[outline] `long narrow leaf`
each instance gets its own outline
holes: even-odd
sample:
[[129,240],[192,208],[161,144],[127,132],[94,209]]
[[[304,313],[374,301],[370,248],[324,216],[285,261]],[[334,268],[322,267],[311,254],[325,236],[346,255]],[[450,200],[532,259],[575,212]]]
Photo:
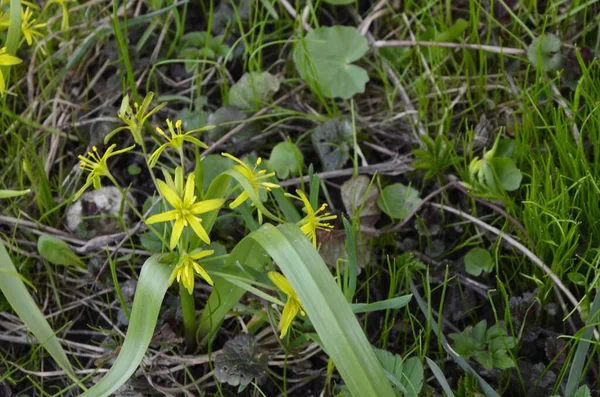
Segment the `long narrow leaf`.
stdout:
[[11,307],[27,327],[35,336],[56,362],[74,381],[79,382],[74,374],[70,363],[64,351],[52,329],[46,320],[44,315],[39,308],[26,288],[19,274],[5,248],[2,242],[0,242],[0,289]]
[[583,368],[585,364],[587,353],[593,333],[594,328],[598,322],[600,314],[600,290],[596,292],[596,294],[591,309],[590,314],[586,323],[585,329],[578,343],[565,390],[565,397],[574,397],[579,387],[581,379]]
[[[214,286],[201,316],[199,326],[199,333],[203,344],[216,333],[225,317],[233,307],[242,297],[247,290],[241,288],[221,277],[215,275],[213,278]],[[222,271],[234,274],[242,271],[239,265],[243,264],[248,267],[257,270],[262,269],[268,258],[260,245],[248,237],[239,242],[229,255],[223,267]],[[211,269],[207,264],[207,270]]]
[[444,392],[446,393],[447,397],[454,397],[452,390],[443,372],[435,362],[427,357],[425,358],[433,374],[436,379],[440,384]]
[[298,227],[292,224],[285,224],[277,227],[267,224],[248,236],[258,242],[276,262],[298,295],[306,312],[326,349],[353,396],[359,397],[370,396],[394,396],[394,392],[370,344],[344,296],[338,287],[329,270],[316,250]]
[[142,268],[139,278],[132,307],[130,321],[125,339],[120,352],[114,364],[106,374],[97,384],[81,395],[81,397],[102,397],[111,395],[127,381],[139,366],[146,352],[152,338],[162,303],[168,287],[172,267],[160,261],[161,255],[157,254],[147,259]]

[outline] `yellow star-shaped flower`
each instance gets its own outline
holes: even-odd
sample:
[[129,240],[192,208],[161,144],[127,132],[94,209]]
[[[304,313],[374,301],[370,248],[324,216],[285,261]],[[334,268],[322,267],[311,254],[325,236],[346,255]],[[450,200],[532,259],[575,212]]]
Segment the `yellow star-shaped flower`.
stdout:
[[305,314],[301,302],[287,279],[281,274],[277,272],[269,272],[268,277],[288,298],[283,310],[282,313],[279,326],[280,334],[280,339],[283,339],[287,333],[293,320],[299,311],[303,317]]
[[28,6],[23,13],[22,10],[22,32],[25,38],[28,45],[31,46],[34,40],[37,41],[38,37],[43,37],[43,33],[36,30],[46,26],[46,23],[37,23],[36,24],[37,20],[33,18],[33,13]]
[[187,178],[182,198],[166,183],[157,179],[158,188],[161,194],[174,209],[152,216],[146,220],[146,224],[150,224],[175,220],[170,240],[170,250],[174,249],[186,226],[191,226],[194,231],[206,244],[210,244],[210,239],[206,231],[201,224],[201,219],[196,217],[196,215],[212,211],[217,209],[223,205],[224,199],[213,199],[196,202],[194,175],[190,174]]
[[327,212],[319,215],[327,206],[327,204],[323,204],[320,208],[315,211],[312,207],[308,198],[302,190],[296,189],[297,197],[289,193],[285,195],[299,200],[304,204],[303,212],[307,215],[297,224],[312,242],[315,248],[317,247],[317,240],[316,231],[317,229],[326,231],[330,231],[334,226],[329,223],[323,222],[336,219],[337,215],[331,215]]
[[[259,157],[256,162],[254,168],[250,168],[245,162],[227,153],[222,153],[222,155],[238,163],[240,165],[233,165],[232,168],[244,176],[249,182],[257,196],[262,188],[267,192],[274,188],[279,188],[280,186],[274,183],[264,181],[264,180],[274,176],[276,172],[266,173],[266,170],[256,170],[263,160]],[[246,201],[249,197],[248,192],[244,191],[228,206],[232,209],[237,207]],[[262,223],[262,214],[259,210],[259,223]]]
[[[13,55],[7,54],[7,49],[8,48],[4,47],[0,49],[0,66],[12,66],[21,63],[22,61],[21,59]],[[5,77],[0,69],[0,95],[3,95],[6,89],[6,84]]]
[[101,177],[104,176],[111,178],[113,178],[108,168],[107,162],[110,157],[132,150],[136,145],[133,145],[121,150],[114,151],[116,144],[114,144],[109,147],[105,153],[101,156],[96,146],[93,146],[92,151],[88,152],[88,157],[80,155],[78,157],[80,160],[80,168],[89,172],[86,182],[82,188],[76,193],[73,201],[76,201],[83,192],[91,185],[93,185],[95,189],[100,189],[101,185]]
[[167,147],[171,147],[181,152],[184,142],[189,142],[199,147],[205,149],[209,147],[207,145],[191,135],[193,133],[214,128],[214,126],[207,126],[203,128],[183,133],[182,128],[182,121],[178,120],[175,124],[175,129],[171,120],[167,119],[166,121],[171,135],[170,137],[160,128],[156,126],[156,131],[164,137],[167,141],[151,154],[149,158],[149,166],[154,167],[160,156]]
[[213,285],[213,281],[206,271],[203,269],[197,261],[205,257],[212,255],[215,251],[211,250],[207,250],[197,249],[190,253],[184,252],[180,255],[179,260],[169,280],[169,285],[171,285],[175,279],[185,287],[191,295],[194,288],[194,271],[204,279],[208,284]]
[[146,113],[153,99],[153,93],[149,92],[144,99],[141,105],[134,103],[134,110],[130,105],[129,95],[125,95],[122,101],[120,109],[117,115],[126,125],[126,126],[119,127],[112,131],[105,137],[104,142],[106,143],[117,133],[124,130],[129,130],[133,137],[135,143],[139,145],[143,145],[143,141],[142,134],[146,120],[165,106],[165,104],[160,104]]

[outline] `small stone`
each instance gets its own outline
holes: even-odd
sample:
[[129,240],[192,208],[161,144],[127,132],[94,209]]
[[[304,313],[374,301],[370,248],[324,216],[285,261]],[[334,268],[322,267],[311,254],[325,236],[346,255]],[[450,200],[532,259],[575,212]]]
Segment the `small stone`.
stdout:
[[[103,187],[97,190],[91,190],[83,194],[68,210],[66,214],[67,229],[79,237],[89,239],[97,236],[117,233],[123,231],[123,224],[129,225],[131,217],[131,210],[125,202],[121,193],[116,187]],[[128,193],[129,198],[134,205],[136,205],[134,198]]]

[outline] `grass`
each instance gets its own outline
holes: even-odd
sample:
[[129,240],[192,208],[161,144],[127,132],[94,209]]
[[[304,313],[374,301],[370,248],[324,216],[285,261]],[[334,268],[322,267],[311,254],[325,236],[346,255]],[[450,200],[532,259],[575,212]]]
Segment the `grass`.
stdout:
[[[319,234],[320,250],[347,302],[375,303],[413,293],[410,305],[360,313],[356,317],[370,344],[404,358],[417,357],[424,368],[424,385],[419,395],[474,395],[575,395],[584,384],[593,392],[600,390],[595,334],[594,302],[597,298],[600,231],[600,127],[598,4],[593,1],[450,1],[358,2],[338,7],[325,2],[245,1],[174,2],[151,0],[126,3],[103,1],[69,4],[69,27],[63,31],[61,8],[53,5],[34,11],[44,37],[30,47],[15,35],[14,23],[0,38],[0,42],[24,61],[10,68],[6,93],[0,99],[0,189],[31,190],[29,194],[2,199],[0,207],[0,240],[64,349],[77,377],[90,389],[112,365],[125,336],[137,279],[144,262],[163,245],[151,246],[141,224],[118,221],[110,231],[87,235],[67,229],[66,214],[86,175],[79,170],[77,156],[102,145],[106,133],[123,124],[116,116],[124,94],[140,102],[149,91],[168,105],[143,126],[149,153],[164,140],[153,129],[181,117],[186,131],[217,121],[224,126],[198,137],[209,145],[207,153],[269,158],[274,145],[291,140],[304,155],[304,167],[282,184],[289,193],[302,186],[315,209],[323,201],[339,216],[333,232]],[[227,302],[198,277],[183,326],[178,288],[171,287],[155,309],[161,314],[142,368],[125,386],[144,395],[159,393],[217,396],[236,395],[238,389],[213,377],[214,361],[196,357],[224,350],[225,343],[241,333],[253,333],[268,366],[240,395],[264,396],[347,395],[348,375],[340,348],[324,335],[322,313],[311,303],[310,321],[298,316],[288,339],[278,340],[279,309],[258,293],[244,293],[244,289],[276,294],[262,270],[261,248],[254,247],[243,256],[252,268],[234,279],[242,300],[236,298],[219,328],[202,312],[200,346],[190,343],[190,321],[210,302]],[[354,65],[367,70],[369,80],[364,91],[346,100],[328,98],[317,77],[303,81],[292,59],[295,46],[315,28],[336,25],[360,27],[371,47]],[[78,395],[82,392],[29,333],[4,296],[0,295],[0,395]],[[416,189],[424,202],[406,219],[387,213],[368,218],[343,204],[345,181],[364,172],[370,177],[370,189],[383,189],[398,182]],[[448,335],[468,331],[481,320],[500,326],[517,339],[516,349],[506,348],[512,367],[487,369],[477,359],[455,358]],[[234,276],[236,264],[226,257],[245,236],[258,228],[254,206],[245,205],[233,212],[215,214],[211,248],[218,253],[205,267],[222,279]],[[214,112],[231,104],[230,88],[247,72],[269,72],[280,79],[280,89],[267,94],[255,111],[229,113],[218,121]],[[140,149],[134,154],[108,161],[116,181],[133,195],[142,214],[142,203],[157,194]],[[499,135],[502,139],[501,158],[511,158],[523,177],[517,189],[490,188],[490,179],[480,179],[469,170],[475,156],[482,160]],[[316,128],[333,119],[347,119],[352,128],[328,146],[347,158],[339,168],[325,170],[312,138]],[[45,260],[35,248],[40,232],[65,240],[89,267],[86,275]],[[210,38],[224,34],[228,55],[210,55],[207,40],[188,74],[181,52],[185,33],[205,30]],[[527,51],[532,40],[549,32],[560,38],[561,68],[543,71],[546,59],[528,60]],[[464,256],[475,246],[488,250],[494,269],[477,277],[465,272]],[[264,205],[277,217],[297,221],[302,215],[294,202],[279,192]],[[399,154],[409,171],[387,169],[383,165]],[[160,162],[170,173],[180,158],[171,151]],[[18,19],[18,0],[2,9],[12,21]],[[192,170],[197,154],[185,146],[186,171]],[[133,143],[125,132],[112,139],[121,149]],[[311,288],[287,274],[295,288],[310,297]],[[221,197],[228,189],[215,184],[204,197]],[[363,211],[380,207],[358,196]],[[84,244],[99,234],[109,236],[91,247]],[[314,173],[325,175],[321,180],[297,180]],[[306,73],[320,62],[309,58]],[[157,166],[153,177],[165,179]],[[204,178],[221,172],[204,170]],[[526,257],[518,242],[534,257]],[[503,183],[497,169],[496,185]]]

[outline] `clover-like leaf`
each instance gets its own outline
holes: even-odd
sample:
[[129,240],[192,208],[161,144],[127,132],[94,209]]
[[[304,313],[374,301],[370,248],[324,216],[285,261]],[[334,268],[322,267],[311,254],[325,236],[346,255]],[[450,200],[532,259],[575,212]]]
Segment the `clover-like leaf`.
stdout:
[[409,186],[404,185],[400,183],[396,183],[388,186],[383,189],[377,203],[383,212],[387,214],[390,218],[402,220],[408,216],[420,202],[419,192],[415,189]]
[[304,164],[304,156],[295,144],[291,142],[281,142],[273,147],[269,160],[279,179],[286,179],[290,175],[297,175],[301,170]]
[[367,40],[353,27],[336,26],[332,27],[322,27],[309,32],[304,39],[298,42],[294,50],[293,57],[298,73],[305,80],[312,90],[318,92],[327,97],[349,99],[355,94],[364,92],[365,86],[369,79],[367,72],[362,68],[351,64],[364,56],[368,49]]
[[535,68],[540,67],[545,72],[556,70],[560,69],[563,63],[563,57],[560,52],[561,46],[561,42],[559,38],[553,34],[545,34],[535,38],[532,42],[528,49],[527,54],[528,59]]
[[267,364],[266,357],[260,354],[256,340],[254,336],[249,334],[242,334],[226,342],[221,353],[214,360],[215,367],[214,372],[218,381],[222,383],[227,383],[233,386],[243,386],[247,385],[255,378],[259,377],[263,374]]
[[466,272],[473,276],[477,277],[482,273],[489,273],[493,268],[493,262],[491,254],[486,250],[479,247],[475,247],[470,250],[464,257],[465,268]]
[[259,110],[261,103],[265,102],[271,94],[279,90],[280,83],[277,77],[268,72],[251,72],[243,75],[240,80],[233,85],[229,92],[229,105],[233,106],[243,111],[249,112]]

